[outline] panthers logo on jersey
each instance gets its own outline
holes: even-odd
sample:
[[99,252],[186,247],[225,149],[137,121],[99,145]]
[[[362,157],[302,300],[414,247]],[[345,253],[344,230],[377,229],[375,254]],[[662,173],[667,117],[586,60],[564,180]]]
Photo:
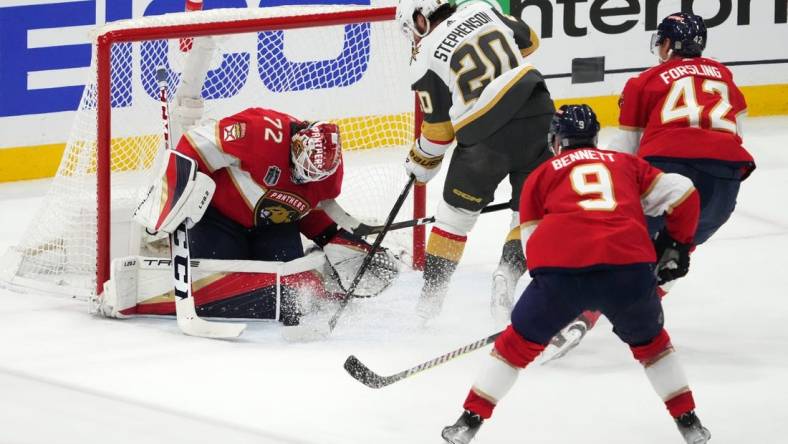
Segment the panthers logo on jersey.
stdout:
[[311,208],[308,202],[303,198],[295,193],[291,193],[275,190],[270,190],[257,204],[255,210],[255,226],[274,224],[290,223],[297,221],[307,214]]

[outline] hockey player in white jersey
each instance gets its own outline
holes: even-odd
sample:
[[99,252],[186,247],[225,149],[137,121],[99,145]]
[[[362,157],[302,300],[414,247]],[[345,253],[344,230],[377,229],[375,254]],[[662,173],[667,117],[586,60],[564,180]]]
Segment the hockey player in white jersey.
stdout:
[[442,199],[436,213],[436,222],[429,237],[424,275],[425,281],[416,312],[425,323],[439,314],[447,291],[449,281],[462,255],[467,237],[482,209],[492,201],[495,189],[508,176],[512,187],[511,206],[513,213],[511,230],[505,242],[499,267],[494,273],[491,309],[493,317],[502,322],[508,321],[515,284],[526,268],[519,238],[517,207],[523,182],[530,172],[549,156],[546,137],[554,106],[541,74],[524,59],[538,48],[538,37],[522,20],[501,13],[494,1],[468,2],[456,7],[443,0],[400,0],[397,10],[397,20],[412,44],[411,76],[412,88],[417,92],[424,115],[421,135],[406,159],[405,169],[420,182],[427,182],[437,174],[446,151],[456,141],[457,145],[448,168]]

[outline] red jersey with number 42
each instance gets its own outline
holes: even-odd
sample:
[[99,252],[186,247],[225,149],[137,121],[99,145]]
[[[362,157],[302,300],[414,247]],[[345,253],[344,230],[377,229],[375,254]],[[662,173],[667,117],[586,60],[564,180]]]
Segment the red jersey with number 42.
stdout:
[[526,180],[520,199],[520,210],[521,233],[529,270],[533,273],[540,270],[581,269],[602,268],[606,266],[655,262],[655,253],[647,229],[644,214],[656,216],[667,212],[666,227],[673,238],[682,243],[691,243],[696,229],[699,213],[699,197],[690,180],[680,175],[663,173],[640,158],[628,154],[591,148],[583,148],[566,152],[543,163]]
[[628,81],[620,98],[620,126],[624,129],[644,130],[637,155],[646,158],[677,158],[706,159],[741,165],[751,169],[754,165],[752,156],[743,147],[737,118],[748,109],[744,97],[733,80],[732,72],[722,64],[710,58],[697,58],[674,59],[649,69]]
[[193,127],[182,137],[177,147],[178,151],[196,160],[200,171],[210,175],[216,183],[216,190],[211,204],[224,215],[248,228],[261,225],[296,222],[308,215],[315,215],[314,208],[320,201],[337,197],[340,192],[343,174],[343,168],[341,163],[336,172],[322,181],[297,184],[292,179],[290,161],[292,128],[303,123],[287,114],[264,108],[250,108],[214,123]]

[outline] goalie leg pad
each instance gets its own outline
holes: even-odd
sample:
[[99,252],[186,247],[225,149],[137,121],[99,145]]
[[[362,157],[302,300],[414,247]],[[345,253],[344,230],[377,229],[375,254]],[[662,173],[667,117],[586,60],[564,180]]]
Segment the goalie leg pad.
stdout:
[[114,318],[125,318],[136,313],[138,289],[138,277],[140,262],[140,257],[122,257],[112,260],[109,279],[103,286],[103,293],[92,297],[89,302],[89,311],[94,314]]
[[[315,300],[330,299],[331,295],[325,292],[321,278],[317,271],[325,262],[323,254],[318,252],[290,262],[202,260],[192,260],[193,273],[192,282],[195,301],[202,314],[210,316],[255,318],[260,319],[278,319],[284,322],[295,322],[305,306]],[[94,313],[110,317],[124,317],[137,314],[154,315],[170,315],[175,313],[175,308],[169,259],[136,257],[114,259],[111,271],[111,279],[104,284],[105,292],[90,303]]]
[[287,325],[297,325],[304,308],[314,301],[327,298],[320,277],[314,272],[307,271],[280,277],[278,283],[276,273],[234,273],[195,291],[195,300],[198,305],[198,315],[206,317],[244,318],[251,319],[276,319]]

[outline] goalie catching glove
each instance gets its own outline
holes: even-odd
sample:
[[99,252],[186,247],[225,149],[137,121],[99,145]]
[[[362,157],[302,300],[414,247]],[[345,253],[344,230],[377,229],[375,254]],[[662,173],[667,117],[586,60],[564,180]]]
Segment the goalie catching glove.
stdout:
[[657,259],[656,271],[659,285],[669,282],[682,277],[688,273],[690,262],[690,256],[691,244],[686,244],[678,242],[669,235],[666,230],[662,230],[657,236],[654,241],[654,245]]
[[[343,292],[348,290],[371,247],[364,239],[345,230],[334,228],[335,232],[326,243],[317,242],[322,248],[327,260],[327,278],[338,282],[338,290]],[[398,261],[387,249],[380,247],[375,253],[371,261],[354,292],[355,297],[370,297],[378,295],[388,287],[398,275],[399,271]]]
[[172,233],[180,223],[187,221],[187,228],[190,228],[201,219],[209,204],[215,190],[215,183],[209,176],[197,171],[197,165],[194,160],[177,152],[171,151],[167,153],[160,172],[155,176],[153,184],[148,187],[132,218],[151,232],[159,232]]

